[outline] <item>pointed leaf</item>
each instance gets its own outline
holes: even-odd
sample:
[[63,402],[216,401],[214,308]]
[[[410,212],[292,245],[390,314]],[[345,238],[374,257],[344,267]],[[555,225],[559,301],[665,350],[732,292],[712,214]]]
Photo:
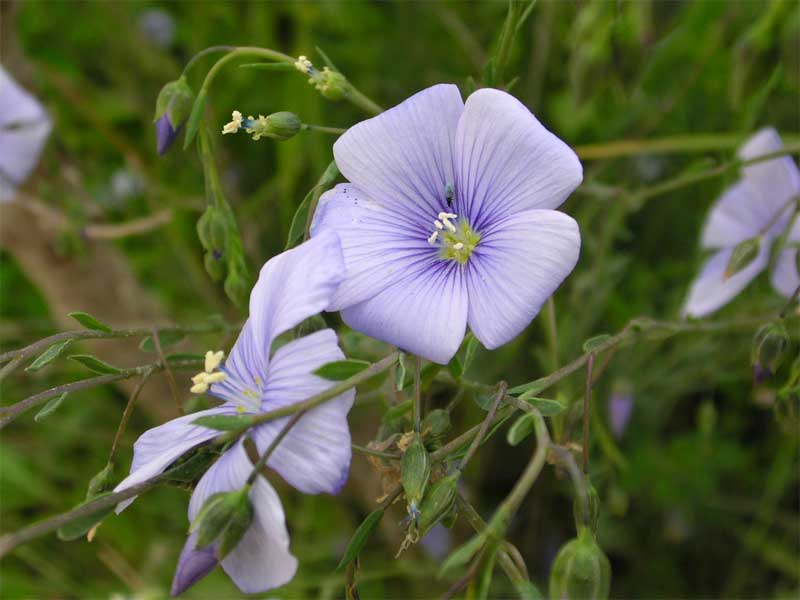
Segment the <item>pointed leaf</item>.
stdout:
[[506,436],[508,444],[512,446],[516,446],[533,432],[533,413],[525,413],[516,420],[509,429]]
[[538,409],[541,414],[546,417],[550,417],[555,416],[563,412],[567,407],[560,401],[552,399],[535,397],[526,397],[525,400]]
[[92,371],[101,374],[118,374],[122,372],[119,368],[113,366],[91,355],[82,355],[72,355],[67,358],[69,359],[78,362]]
[[24,370],[28,372],[34,372],[39,370],[57,358],[73,343],[73,339],[69,339],[54,344],[49,347],[40,355]]
[[343,381],[370,367],[371,363],[367,361],[349,359],[347,360],[335,361],[321,366],[313,372],[317,376],[334,381]]
[[380,508],[369,514],[359,526],[353,535],[341,560],[335,570],[340,571],[356,558],[383,517],[384,509]]
[[524,399],[534,396],[538,393],[547,388],[547,383],[541,378],[512,388],[507,392],[512,395],[519,396]]
[[[108,516],[114,511],[113,505],[94,513],[75,520],[61,527],[57,531],[58,538],[64,541],[69,541],[77,539],[86,534],[89,530]],[[77,508],[98,500],[112,493],[113,492],[105,492],[95,497],[90,501],[80,504]]]
[[601,334],[590,338],[585,341],[583,345],[583,352],[588,353],[593,352],[606,343],[612,336],[609,334]]
[[194,420],[193,424],[221,431],[235,431],[249,427],[252,423],[252,417],[249,415],[206,415]]
[[49,400],[41,410],[35,415],[34,420],[35,422],[39,422],[47,417],[55,411],[61,404],[68,394],[67,392],[62,394]]
[[109,326],[103,323],[88,313],[77,311],[68,313],[69,316],[88,329],[106,332],[110,332],[113,330]]

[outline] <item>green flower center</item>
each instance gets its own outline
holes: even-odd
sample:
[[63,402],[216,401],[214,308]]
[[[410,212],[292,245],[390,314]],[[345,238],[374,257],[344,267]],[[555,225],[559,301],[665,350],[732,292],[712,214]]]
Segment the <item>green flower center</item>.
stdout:
[[454,260],[462,265],[466,263],[480,240],[480,234],[473,230],[465,219],[459,219],[457,215],[453,213],[440,212],[434,223],[435,229],[428,239],[429,244],[438,247],[441,258],[448,260]]

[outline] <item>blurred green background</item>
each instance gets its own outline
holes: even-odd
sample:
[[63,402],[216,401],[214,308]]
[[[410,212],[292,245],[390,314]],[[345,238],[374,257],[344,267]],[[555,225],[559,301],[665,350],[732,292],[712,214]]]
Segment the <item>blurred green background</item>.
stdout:
[[[322,62],[314,48],[321,47],[358,88],[385,108],[434,83],[454,82],[466,93],[493,52],[508,8],[505,2],[179,2],[1,2],[0,43],[3,65],[44,103],[56,123],[45,153],[14,212],[4,206],[0,219],[14,219],[25,233],[2,241],[0,283],[2,351],[67,328],[66,311],[85,310],[113,324],[198,323],[216,313],[235,323],[243,317],[205,273],[194,224],[204,208],[202,167],[193,148],[156,157],[153,109],[158,92],[199,49],[216,44],[257,45]],[[515,95],[584,158],[585,182],[563,208],[580,222],[584,243],[577,269],[555,296],[559,350],[552,356],[540,317],[514,342],[492,353],[481,349],[467,376],[486,383],[532,381],[579,355],[584,339],[617,331],[637,315],[674,321],[702,258],[696,241],[709,205],[736,176],[735,170],[637,203],[629,193],[730,161],[739,143],[760,126],[772,125],[794,143],[800,131],[800,7],[796,1],[660,2],[540,1],[520,30],[506,72]],[[775,391],[787,377],[787,366],[762,387],[754,388],[749,359],[755,324],[726,331],[644,340],[617,353],[596,388],[591,473],[603,505],[598,537],[613,566],[613,598],[797,597],[800,583],[797,422],[776,418]],[[350,104],[326,102],[299,74],[238,69],[234,64],[217,76],[205,118],[214,135],[223,188],[235,212],[252,273],[283,248],[294,211],[332,158],[332,135],[306,132],[285,143],[218,134],[234,108],[251,115],[290,109],[308,123],[344,128],[368,116]],[[59,542],[53,534],[21,547],[0,564],[0,595],[5,598],[165,597],[187,528],[185,490],[159,487],[119,517],[107,518],[93,541]],[[103,467],[127,394],[124,389],[106,388],[77,394],[41,423],[28,413],[2,432],[0,471],[1,532],[9,532],[81,502],[89,479]],[[344,575],[333,572],[348,539],[380,494],[379,476],[361,455],[354,455],[351,480],[338,498],[302,496],[275,477],[301,567],[294,581],[264,598],[343,598]],[[388,514],[361,559],[360,597],[438,598],[453,581],[435,579],[444,552],[471,535],[464,521],[396,559],[403,508]],[[548,466],[511,526],[509,538],[521,550],[533,578],[544,591],[551,561],[561,544],[574,535],[570,482]],[[501,431],[482,448],[465,474],[464,492],[486,519],[509,490],[531,456],[533,438],[512,449]],[[143,430],[177,414],[162,380],[148,387],[122,441],[121,462],[127,470],[132,443]],[[86,373],[62,360],[32,375],[20,370],[2,384],[3,405]],[[714,318],[733,319],[775,315],[784,304],[763,276]],[[377,434],[386,397],[380,389],[364,395],[350,415],[354,441],[364,445]],[[629,428],[617,439],[610,435],[605,403],[613,390],[629,389],[635,401]],[[149,361],[134,341],[83,344],[82,348],[125,367]],[[235,587],[219,569],[184,595],[188,598],[239,598]],[[105,239],[103,226],[156,216],[160,224],[141,234]],[[373,360],[387,350],[340,327],[347,354]],[[451,415],[455,434],[480,421],[484,410],[464,399]],[[194,336],[177,347],[191,353],[232,343],[232,338]],[[583,372],[558,385],[559,397],[572,402],[582,394]],[[508,580],[498,570],[489,596],[513,596]],[[682,135],[669,152],[648,150],[647,141]],[[215,58],[209,56],[189,74],[195,90]],[[446,405],[450,389],[432,386],[428,406]],[[608,142],[638,140],[624,156],[616,156]]]

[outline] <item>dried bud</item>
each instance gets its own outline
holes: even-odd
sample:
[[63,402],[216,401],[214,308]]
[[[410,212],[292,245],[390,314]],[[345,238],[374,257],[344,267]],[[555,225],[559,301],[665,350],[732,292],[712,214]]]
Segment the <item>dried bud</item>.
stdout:
[[190,115],[195,98],[193,91],[189,86],[184,75],[177,80],[167,83],[161,90],[157,99],[154,121],[156,123],[157,143],[158,154],[163,155],[171,145],[178,134],[181,128]]
[[406,496],[409,515],[417,522],[419,515],[419,506],[425,492],[430,476],[430,460],[419,433],[415,433],[413,439],[403,455],[401,476],[403,488]]
[[755,237],[744,241],[737,245],[733,250],[724,273],[724,277],[726,280],[735,275],[751,264],[754,259],[758,256],[761,242],[761,237]]
[[754,337],[751,358],[756,384],[760,384],[775,373],[785,357],[787,348],[789,344],[789,337],[783,322],[768,323],[759,328]]
[[610,586],[611,572],[609,561],[596,542],[593,535],[588,528],[582,528],[577,537],[565,544],[558,553],[551,569],[549,587],[549,594],[551,599],[560,600],[598,600],[608,598]]
[[196,549],[202,549],[217,541],[216,556],[221,561],[239,542],[247,530],[253,518],[253,509],[248,497],[250,486],[247,485],[241,489],[230,492],[221,492],[213,495],[208,498],[190,527],[190,533],[196,533]]

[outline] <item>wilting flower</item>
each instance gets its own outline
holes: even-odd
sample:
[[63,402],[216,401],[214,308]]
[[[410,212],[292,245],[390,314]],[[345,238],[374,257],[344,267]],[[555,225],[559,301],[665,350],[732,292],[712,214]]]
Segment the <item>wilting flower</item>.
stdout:
[[[200,416],[254,414],[294,404],[329,388],[333,384],[312,374],[321,365],[344,358],[333,330],[325,329],[287,343],[271,354],[272,341],[307,318],[326,309],[343,276],[344,265],[338,237],[329,232],[272,259],[263,267],[250,298],[250,316],[226,361],[220,367],[221,354],[208,352],[204,371],[193,378],[193,392],[208,392],[224,401],[219,407],[180,417],[144,433],[135,444],[131,473],[116,489],[126,489],[161,472],[185,452],[219,435],[217,431],[193,424]],[[356,393],[351,390],[305,413],[272,453],[266,464],[302,493],[337,493],[346,480],[351,456],[350,436],[346,418]],[[248,495],[254,511],[252,524],[237,546],[220,563],[242,591],[249,593],[260,592],[287,583],[295,573],[296,560],[290,552],[283,511],[275,491],[263,477],[257,478]],[[193,521],[207,498],[216,493],[241,489],[253,469],[240,440],[202,476],[193,494],[189,509],[189,519]],[[173,595],[181,592],[209,572],[218,562],[213,548],[195,548],[195,533],[186,541],[173,582]],[[250,431],[259,452],[264,453],[287,422],[288,417],[262,424]]]
[[[800,192],[800,172],[790,157],[781,157],[745,166],[740,180],[725,191],[713,206],[703,231],[701,246],[714,251],[691,286],[683,311],[685,315],[700,317],[710,314],[722,307],[744,289],[768,265],[771,245],[786,227]],[[739,151],[739,157],[744,161],[782,149],[780,137],[773,128],[760,129]],[[731,258],[737,250],[749,246],[753,249],[752,258],[744,264],[730,268]]]
[[328,230],[339,232],[345,257],[346,278],[335,295],[330,309],[341,310],[344,321],[354,329],[439,363],[448,363],[462,342],[467,324],[485,347],[493,349],[518,336],[576,264],[580,245],[579,227],[571,217],[551,209],[560,206],[582,180],[582,168],[574,152],[542,125],[521,103],[507,93],[492,89],[480,89],[463,102],[456,85],[437,85],[420,92],[383,114],[353,126],[333,144],[336,164],[351,183],[338,185],[321,198],[312,228],[312,235]]
[[780,252],[777,257],[771,280],[774,288],[781,294],[788,298],[792,296],[800,285],[800,249],[800,217],[795,219],[786,239],[786,246]]
[[4,68],[0,65],[0,201],[8,201],[12,199],[16,190],[27,178],[36,165],[52,126],[50,119],[39,101],[19,86]]

